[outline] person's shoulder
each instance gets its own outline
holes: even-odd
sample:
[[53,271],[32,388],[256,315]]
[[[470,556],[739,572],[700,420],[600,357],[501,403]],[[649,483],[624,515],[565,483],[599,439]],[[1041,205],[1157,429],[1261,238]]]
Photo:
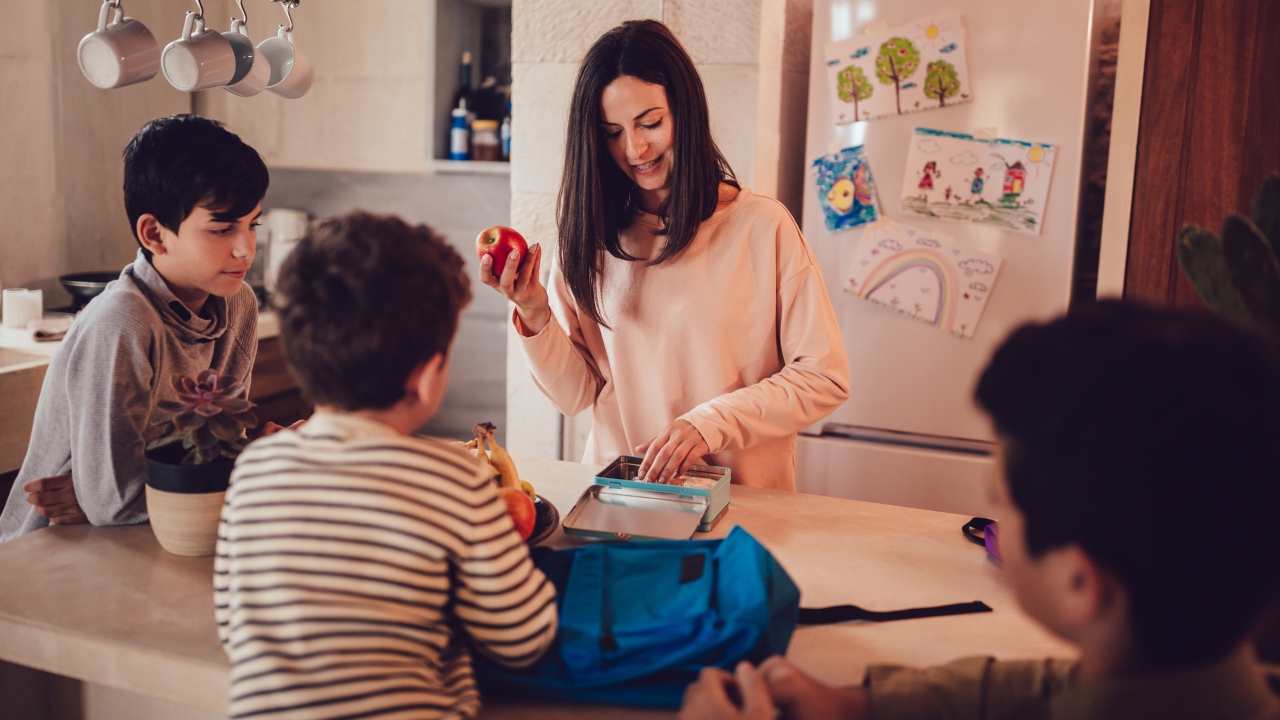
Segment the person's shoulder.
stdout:
[[229,319],[233,319],[252,316],[256,318],[259,306],[258,298],[251,286],[242,282],[238,291],[234,294],[227,297]]
[[240,289],[234,294],[226,298],[228,330],[241,337],[246,337],[250,340],[256,340],[258,319],[259,304],[257,295],[249,285],[242,283]]
[[775,198],[755,192],[748,188],[742,187],[732,204],[739,206],[738,213],[749,216],[754,220],[772,220],[779,223],[795,224],[790,211],[780,201]]
[[730,211],[725,226],[734,228],[734,232],[743,231],[753,237],[765,239],[775,242],[795,242],[800,240],[802,236],[798,225],[787,208],[778,200],[743,187],[726,209]]
[[481,467],[479,459],[467,450],[464,444],[458,441],[426,436],[412,436],[404,438],[404,450],[416,455],[429,465],[431,473],[467,489],[474,490],[489,479],[481,477]]
[[85,343],[108,343],[112,345],[137,345],[148,343],[163,323],[159,312],[148,296],[128,277],[122,277],[109,284],[105,290],[91,301],[76,317],[64,343],[63,347],[77,347]]

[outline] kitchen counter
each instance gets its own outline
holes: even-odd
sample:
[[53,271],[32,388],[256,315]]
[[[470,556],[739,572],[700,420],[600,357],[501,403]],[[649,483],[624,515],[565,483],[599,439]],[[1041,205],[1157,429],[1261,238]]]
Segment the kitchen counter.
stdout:
[[[1070,647],[1048,635],[1018,610],[997,569],[980,548],[962,538],[963,516],[870,503],[734,486],[729,510],[714,531],[696,537],[723,537],[735,524],[744,527],[772,551],[800,587],[805,607],[853,603],[876,611],[981,600],[993,608],[993,613],[872,624],[858,623],[798,629],[787,657],[828,684],[859,683],[868,663],[934,664],[973,654],[1013,657],[1071,656]],[[161,551],[147,526],[100,528],[81,526],[45,528],[0,547],[0,660],[205,711],[211,717],[225,712],[228,689],[228,662],[216,638],[211,585],[212,558],[181,558]],[[597,468],[575,463],[526,459],[517,461],[525,477],[566,516]],[[599,718],[601,707],[539,705],[539,718]],[[490,698],[484,718],[528,717],[530,704]],[[669,712],[609,707],[613,719],[672,717]],[[560,548],[580,541],[557,531],[546,543]]]
[[[41,342],[35,340],[31,330],[0,327],[0,349],[10,349],[51,358],[61,344],[61,341]],[[260,310],[258,317],[258,340],[276,337],[279,333],[279,317],[273,310]]]

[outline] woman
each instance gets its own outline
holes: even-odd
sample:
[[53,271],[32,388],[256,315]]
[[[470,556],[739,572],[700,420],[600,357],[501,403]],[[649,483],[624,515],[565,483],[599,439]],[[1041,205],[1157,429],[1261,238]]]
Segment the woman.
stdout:
[[516,303],[513,321],[535,381],[564,415],[593,409],[593,426],[583,462],[603,465],[621,454],[643,454],[642,478],[663,482],[683,474],[694,461],[731,467],[735,483],[794,490],[795,433],[828,414],[849,395],[848,363],[819,269],[793,220],[780,204],[740,187],[712,139],[703,85],[689,57],[664,24],[649,20],[627,22],[603,35],[588,52],[579,71],[571,105],[566,156],[558,204],[559,238],[549,294],[538,279],[543,250],[535,244],[524,263],[513,253],[500,278],[493,275],[489,258],[481,260],[480,279]]

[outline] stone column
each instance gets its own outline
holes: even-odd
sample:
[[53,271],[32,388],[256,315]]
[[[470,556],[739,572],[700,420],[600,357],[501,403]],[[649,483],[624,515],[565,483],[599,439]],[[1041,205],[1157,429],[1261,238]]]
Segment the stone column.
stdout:
[[[800,211],[812,0],[604,0],[588,3],[577,0],[513,0],[513,68],[512,225],[549,251],[556,242],[555,203],[561,175],[568,106],[579,63],[589,47],[601,34],[625,20],[649,18],[664,20],[689,52],[701,74],[708,96],[713,134],[741,183],[758,192],[779,198],[797,217]],[[590,422],[589,414],[564,420],[533,383],[511,326],[508,322],[507,381],[508,444],[517,455],[579,460]]]

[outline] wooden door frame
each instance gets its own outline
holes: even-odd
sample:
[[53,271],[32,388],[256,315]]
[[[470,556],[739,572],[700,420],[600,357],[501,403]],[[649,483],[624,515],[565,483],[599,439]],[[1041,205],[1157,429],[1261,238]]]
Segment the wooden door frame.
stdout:
[[[1111,147],[1113,164],[1109,172],[1098,296],[1122,296],[1162,305],[1202,306],[1192,285],[1181,272],[1176,259],[1175,239],[1181,225],[1192,224],[1217,230],[1225,217],[1235,212],[1248,213],[1255,190],[1266,175],[1280,168],[1280,143],[1273,141],[1280,112],[1280,86],[1274,82],[1275,67],[1280,67],[1280,3],[1245,0],[1126,0],[1122,16],[1120,65],[1128,65],[1122,93],[1119,67],[1116,96],[1117,111]],[[1135,91],[1140,86],[1139,107],[1134,113]],[[1131,64],[1140,58],[1143,66],[1140,74]],[[1145,25],[1139,53],[1138,26]],[[1121,140],[1116,133],[1130,133]]]

